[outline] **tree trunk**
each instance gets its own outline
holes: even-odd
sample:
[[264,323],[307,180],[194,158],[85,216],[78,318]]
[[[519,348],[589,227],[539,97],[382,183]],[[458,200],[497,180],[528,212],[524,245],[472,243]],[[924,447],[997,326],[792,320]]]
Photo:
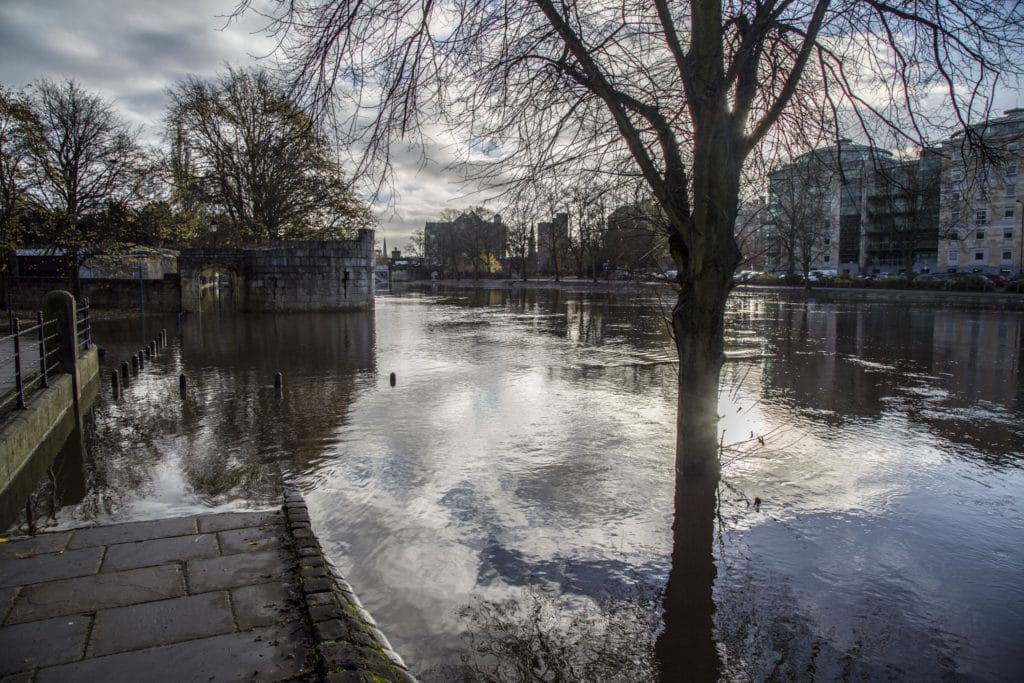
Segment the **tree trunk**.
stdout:
[[728,289],[726,283],[717,281],[715,277],[707,277],[689,290],[681,290],[672,314],[672,323],[678,358],[678,391],[677,408],[676,473],[685,477],[719,477],[718,447],[718,396],[720,372],[724,361],[724,312]]
[[713,586],[716,575],[713,553],[715,514],[717,499],[717,477],[676,477],[672,561],[663,601],[664,627],[655,644],[655,655],[660,674],[659,679],[664,683],[717,681],[722,670],[714,635],[714,611]]

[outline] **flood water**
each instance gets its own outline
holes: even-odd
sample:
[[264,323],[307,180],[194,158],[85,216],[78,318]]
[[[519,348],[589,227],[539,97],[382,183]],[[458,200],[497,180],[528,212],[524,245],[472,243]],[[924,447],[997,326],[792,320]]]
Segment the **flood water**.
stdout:
[[[660,595],[672,566],[674,382],[673,348],[663,317],[671,302],[649,297],[540,291],[425,290],[378,297],[376,311],[344,314],[266,316],[194,315],[178,330],[174,320],[96,322],[92,335],[106,350],[109,369],[166,326],[172,343],[115,402],[105,386],[88,422],[85,458],[58,460],[58,486],[45,484],[36,497],[38,521],[56,526],[276,505],[282,478],[302,487],[323,545],[409,665],[424,680],[449,680],[470,642],[465,633],[484,600],[547,600],[567,621],[575,613],[615,622],[615,601],[636,605],[627,621],[660,624]],[[740,680],[1024,680],[1024,400],[1023,314],[873,302],[826,303],[738,291],[728,313],[728,357],[720,403],[724,470],[714,548],[714,635],[725,678]],[[274,372],[284,373],[284,394],[274,391]],[[188,378],[187,398],[177,395],[180,373]]]

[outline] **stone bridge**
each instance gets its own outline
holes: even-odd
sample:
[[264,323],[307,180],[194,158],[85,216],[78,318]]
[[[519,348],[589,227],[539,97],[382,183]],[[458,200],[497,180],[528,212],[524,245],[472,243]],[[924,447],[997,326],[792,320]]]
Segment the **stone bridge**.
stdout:
[[215,306],[241,312],[329,311],[372,308],[374,304],[373,273],[373,231],[361,230],[357,239],[350,241],[284,241],[262,246],[189,249],[180,251],[179,264],[182,312],[198,312]]

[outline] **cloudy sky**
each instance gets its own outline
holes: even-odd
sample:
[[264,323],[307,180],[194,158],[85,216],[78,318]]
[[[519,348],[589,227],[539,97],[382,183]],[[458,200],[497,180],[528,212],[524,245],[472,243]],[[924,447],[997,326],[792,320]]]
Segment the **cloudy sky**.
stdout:
[[[11,88],[21,88],[41,77],[53,79],[72,78],[114,102],[128,120],[143,127],[146,139],[157,140],[169,87],[187,74],[212,77],[227,63],[249,65],[268,55],[274,44],[259,33],[263,20],[252,15],[239,22],[230,22],[224,17],[234,9],[237,0],[0,0],[0,82]],[[392,159],[396,166],[395,195],[388,205],[378,207],[378,237],[387,236],[389,248],[402,246],[410,234],[447,207],[456,208],[480,201],[480,197],[467,195],[456,174],[444,170],[450,151],[439,145],[430,152],[432,161],[424,166],[418,153],[398,154]]]

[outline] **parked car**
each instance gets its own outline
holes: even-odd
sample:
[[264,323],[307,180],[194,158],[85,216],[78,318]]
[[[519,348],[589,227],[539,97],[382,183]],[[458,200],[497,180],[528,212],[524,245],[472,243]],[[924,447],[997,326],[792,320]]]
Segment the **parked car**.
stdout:
[[962,274],[954,279],[948,281],[944,284],[944,288],[949,290],[964,291],[991,291],[995,289],[995,285],[989,278],[976,273],[970,274]]
[[914,279],[915,282],[931,282],[946,281],[956,279],[961,276],[960,274],[939,272],[940,273],[924,273],[917,275]]
[[1001,287],[1005,287],[1008,282],[1007,278],[1006,278],[1000,274],[991,273],[986,275],[996,286]]

